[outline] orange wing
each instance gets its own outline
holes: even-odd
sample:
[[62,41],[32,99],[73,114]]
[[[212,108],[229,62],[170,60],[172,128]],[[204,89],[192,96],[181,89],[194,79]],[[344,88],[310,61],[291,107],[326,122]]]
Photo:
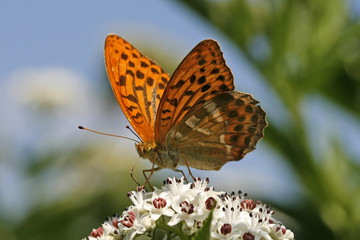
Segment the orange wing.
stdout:
[[165,88],[169,80],[169,75],[159,66],[151,60],[142,54],[128,42],[119,36],[112,34],[106,38],[105,45],[105,60],[108,76],[115,96],[128,120],[134,129],[144,142],[154,142],[154,133],[155,121],[157,110],[159,104]]
[[233,78],[231,71],[226,65],[223,55],[217,42],[213,40],[204,40],[197,45],[184,59],[175,71],[168,84],[160,103],[155,125],[155,142],[161,146],[164,144],[166,136],[172,126],[176,125],[185,115],[197,106],[224,92],[230,91],[234,89]]

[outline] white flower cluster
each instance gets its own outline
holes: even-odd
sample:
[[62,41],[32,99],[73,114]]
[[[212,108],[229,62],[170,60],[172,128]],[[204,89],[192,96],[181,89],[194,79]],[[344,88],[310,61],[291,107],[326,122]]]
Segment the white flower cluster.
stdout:
[[209,180],[207,179],[203,181],[199,179],[193,183],[184,183],[183,178],[179,179],[169,178],[161,189],[157,189],[153,192],[146,193],[145,191],[135,192],[128,193],[128,197],[133,201],[133,205],[123,212],[122,217],[116,215],[110,218],[97,229],[93,230],[88,238],[90,240],[104,240],[127,239],[132,240],[138,235],[152,236],[152,231],[156,228],[160,228],[186,236],[190,236],[200,230],[204,221],[213,209],[213,214],[211,222],[211,239],[238,239],[247,240],[294,239],[294,234],[271,216],[275,213],[268,206],[263,204],[246,198],[246,194],[239,193],[225,194],[222,192],[215,192],[213,187],[207,187]]

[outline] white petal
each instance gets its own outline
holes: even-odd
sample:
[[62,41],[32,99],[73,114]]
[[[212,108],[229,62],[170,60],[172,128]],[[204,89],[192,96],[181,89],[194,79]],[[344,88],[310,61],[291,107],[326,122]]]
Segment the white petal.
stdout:
[[174,211],[168,208],[166,209],[164,209],[162,213],[163,215],[171,217],[175,214]]
[[169,226],[173,226],[179,223],[182,219],[179,214],[175,214],[170,220],[168,223]]
[[188,218],[189,219],[184,219],[186,224],[189,228],[193,226],[194,224],[194,219]]
[[156,221],[156,220],[160,218],[161,214],[160,213],[156,213],[152,212],[151,214],[151,218]]
[[136,234],[136,230],[132,229],[128,231],[125,236],[125,240],[133,240]]

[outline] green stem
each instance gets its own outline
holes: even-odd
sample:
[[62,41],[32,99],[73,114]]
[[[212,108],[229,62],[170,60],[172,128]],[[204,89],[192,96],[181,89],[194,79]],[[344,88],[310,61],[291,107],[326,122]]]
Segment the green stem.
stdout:
[[178,223],[179,233],[179,235],[182,240],[189,240],[189,238],[183,233],[182,228],[183,223],[181,221],[179,225]]

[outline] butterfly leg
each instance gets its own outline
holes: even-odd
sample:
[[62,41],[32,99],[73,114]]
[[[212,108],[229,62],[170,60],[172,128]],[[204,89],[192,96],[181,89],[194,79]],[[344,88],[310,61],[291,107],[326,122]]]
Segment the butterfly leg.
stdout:
[[[146,184],[148,184],[152,190],[153,191],[154,189],[150,183],[149,180],[151,176],[152,176],[154,172],[159,170],[162,168],[156,167],[155,169],[154,164],[155,166],[154,162],[153,165],[151,169],[146,169],[142,171],[144,176],[146,180],[146,182],[141,186],[138,187],[141,188],[141,189],[145,187]],[[150,174],[147,178],[146,173],[146,172],[150,172]]]
[[186,182],[187,184],[188,182],[188,181],[183,171],[179,169],[174,169],[174,171],[179,172],[183,175],[184,179]]
[[183,158],[187,168],[190,175],[193,179],[195,182],[197,180],[193,175],[191,172],[190,168],[184,155],[185,154],[180,153],[179,158],[182,156],[182,158]]
[[137,181],[133,174],[135,168],[140,158],[140,156],[136,161],[132,168],[131,167],[130,174],[131,178],[135,181],[138,186],[140,186],[139,182]]

